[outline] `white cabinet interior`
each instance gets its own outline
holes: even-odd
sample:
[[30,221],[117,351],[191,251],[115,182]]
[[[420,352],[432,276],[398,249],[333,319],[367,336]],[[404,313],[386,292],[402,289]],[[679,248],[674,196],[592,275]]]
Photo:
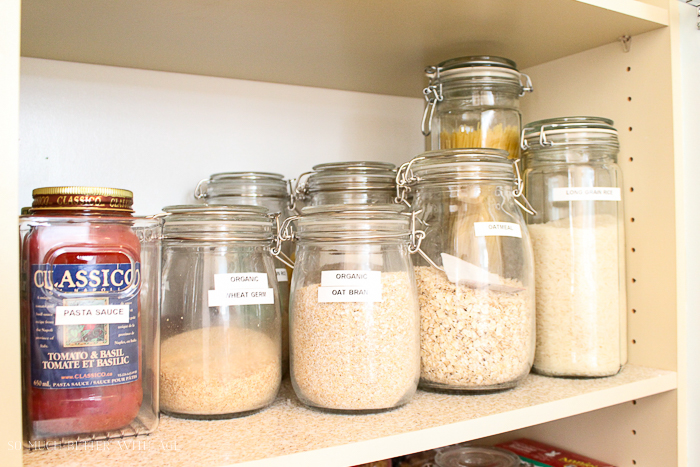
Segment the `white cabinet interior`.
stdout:
[[[469,409],[440,398],[439,410],[454,417],[435,426],[389,419],[402,413],[355,422],[368,424],[364,437],[342,438],[343,425],[324,429],[317,444],[287,441],[298,428],[292,414],[284,412],[268,434],[277,443],[270,455],[293,455],[257,460],[253,465],[342,466],[487,436],[529,435],[621,465],[685,465],[686,437],[682,398],[686,397],[684,355],[677,350],[685,342],[684,271],[678,268],[686,247],[679,234],[683,178],[677,171],[682,158],[675,142],[681,113],[674,99],[678,75],[674,1],[510,0],[451,2],[372,2],[303,0],[298,2],[106,2],[108,1],[22,2],[22,55],[80,63],[66,63],[28,58],[22,61],[21,117],[2,111],[3,118],[21,129],[19,158],[10,137],[2,135],[3,168],[19,167],[19,172],[2,175],[9,194],[2,203],[3,224],[13,225],[19,206],[28,203],[31,188],[49,184],[86,183],[122,186],[135,190],[138,211],[145,213],[186,200],[198,179],[212,172],[256,168],[294,176],[320,161],[367,158],[403,162],[422,150],[419,126],[422,109],[423,66],[454,56],[485,52],[511,57],[533,78],[535,92],[522,100],[525,121],[554,116],[589,114],[613,118],[620,133],[626,202],[629,356],[636,381],[608,380],[609,388],[599,388],[600,381],[582,381],[586,394],[568,394],[563,381],[555,390],[532,383],[532,395],[547,390],[560,403],[551,405],[519,391],[486,397],[502,402],[519,397],[517,404],[473,421],[480,399]],[[0,333],[0,341],[17,342],[16,289],[9,288],[2,312],[12,318]],[[25,455],[28,464],[71,460],[69,450]],[[203,454],[227,432],[200,431],[191,429]],[[5,246],[1,255],[8,267],[2,278],[15,281],[16,250]],[[18,416],[15,412],[1,423],[10,436],[17,436]],[[212,460],[214,466],[252,459],[232,453]],[[10,75],[0,81],[3,95],[18,97]],[[629,53],[615,40],[623,34],[633,36]],[[2,386],[17,401],[18,380]],[[183,425],[165,421],[160,434],[167,442],[170,428]],[[6,350],[11,364],[20,361],[17,348]],[[12,40],[12,28],[0,30],[1,40]],[[9,246],[17,231],[5,228]],[[180,454],[183,463],[201,460]],[[139,70],[85,64],[115,65]],[[423,393],[417,404],[432,397]],[[374,426],[385,418],[389,425]]]

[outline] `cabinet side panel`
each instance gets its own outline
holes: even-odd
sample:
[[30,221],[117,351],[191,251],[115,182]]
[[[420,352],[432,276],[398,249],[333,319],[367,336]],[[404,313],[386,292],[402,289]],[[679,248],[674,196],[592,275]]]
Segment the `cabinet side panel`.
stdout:
[[686,362],[679,362],[679,409],[680,427],[687,429],[684,440],[681,431],[680,456],[696,462],[700,457],[700,424],[700,361],[697,357],[700,353],[700,341],[697,337],[697,332],[700,328],[700,288],[697,281],[700,276],[700,245],[696,240],[700,227],[700,210],[697,205],[700,198],[700,185],[697,181],[700,176],[700,134],[697,129],[700,118],[700,32],[697,26],[698,17],[697,8],[679,2],[679,21],[678,28],[680,43],[680,61],[678,70],[680,91],[676,97],[681,116],[682,166],[678,178],[682,180],[683,186],[681,211],[677,210],[683,222],[678,223],[682,230],[680,237],[684,239],[684,252],[679,251],[679,260],[685,260],[680,266],[679,274],[684,274],[685,282],[679,293],[685,294],[685,303],[679,303],[679,308],[685,311],[685,323],[679,322],[679,335],[685,334],[686,339],[679,341],[679,352]]
[[480,440],[476,443],[491,444],[526,437],[621,467],[650,466],[677,466],[677,432],[675,410],[677,399],[676,390],[564,419]]
[[199,180],[217,172],[244,171],[280,172],[288,177],[296,177],[318,163],[347,160],[382,160],[400,164],[423,150],[420,123],[423,99],[399,97],[123,68],[23,58],[21,79],[20,146],[20,202],[27,203],[32,189],[39,186],[72,185],[114,186],[134,190],[135,208],[140,215],[157,212],[165,205],[193,203],[193,190]]
[[2,375],[0,381],[0,457],[3,466],[20,466],[22,462],[22,452],[20,366],[18,258],[17,199],[18,145],[20,1],[2,0],[0,6],[0,89],[0,196],[3,201],[0,205],[0,244],[4,245],[0,251],[0,298],[0,315],[2,322],[0,329],[0,354],[2,358]]
[[619,132],[621,148],[619,162],[623,172],[626,239],[626,264],[629,362],[676,371],[676,269],[673,123],[670,36],[668,28],[633,37],[630,51],[626,53],[618,42],[525,70],[532,78],[536,92],[523,99],[524,122],[545,118],[575,115],[591,115],[612,118]]

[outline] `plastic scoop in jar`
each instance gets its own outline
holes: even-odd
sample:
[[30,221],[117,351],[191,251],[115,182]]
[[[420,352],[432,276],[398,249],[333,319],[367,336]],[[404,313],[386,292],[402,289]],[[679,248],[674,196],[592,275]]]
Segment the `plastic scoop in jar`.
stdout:
[[481,288],[488,287],[493,290],[505,293],[516,293],[525,290],[524,288],[511,286],[504,284],[503,279],[499,276],[473,264],[451,255],[445,253],[441,253],[442,260],[444,271],[449,281],[456,284],[465,285],[472,288]]

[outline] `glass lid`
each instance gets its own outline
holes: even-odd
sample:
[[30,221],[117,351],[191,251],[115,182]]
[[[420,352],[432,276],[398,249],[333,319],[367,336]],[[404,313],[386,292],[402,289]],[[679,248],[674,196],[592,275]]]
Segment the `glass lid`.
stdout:
[[320,164],[313,167],[313,172],[309,175],[305,188],[308,193],[355,190],[361,191],[372,190],[393,190],[395,185],[395,165],[387,162],[365,161],[358,161],[354,162],[337,162]]
[[284,198],[288,197],[288,185],[283,175],[275,173],[261,172],[225,172],[211,175],[210,178],[201,180],[195,189],[194,198],[199,199],[214,197],[234,196],[253,197],[271,197]]
[[516,175],[514,169],[514,162],[508,158],[509,154],[507,151],[498,149],[452,149],[425,152],[410,163],[403,166],[411,173],[405,173],[405,182],[410,185],[424,183],[428,184],[445,183],[451,183],[463,180],[499,180],[511,182],[516,180]]
[[177,205],[164,207],[163,211],[167,214],[164,218],[163,231],[165,239],[194,240],[230,241],[263,240],[267,241],[273,238],[273,220],[268,214],[268,210],[261,206],[237,205],[208,205]]
[[520,458],[515,454],[502,449],[489,447],[472,446],[450,449],[438,453],[435,458],[435,463],[437,467],[517,467],[521,465]]
[[617,131],[612,120],[607,118],[590,116],[571,116],[546,119],[532,122],[524,126],[522,146],[524,150],[554,148],[558,146],[577,145],[604,145],[617,148],[619,144]]

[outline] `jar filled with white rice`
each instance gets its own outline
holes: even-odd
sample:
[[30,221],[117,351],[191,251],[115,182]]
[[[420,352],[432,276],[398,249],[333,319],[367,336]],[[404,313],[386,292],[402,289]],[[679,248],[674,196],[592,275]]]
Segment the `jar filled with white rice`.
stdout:
[[543,375],[573,377],[599,377],[617,374],[626,361],[626,319],[622,175],[617,163],[619,147],[617,132],[611,120],[594,117],[565,117],[534,122],[525,126],[523,144],[526,169],[524,176],[527,196],[537,213],[528,217],[528,226],[532,238],[535,257],[537,320],[537,348],[533,370]]

